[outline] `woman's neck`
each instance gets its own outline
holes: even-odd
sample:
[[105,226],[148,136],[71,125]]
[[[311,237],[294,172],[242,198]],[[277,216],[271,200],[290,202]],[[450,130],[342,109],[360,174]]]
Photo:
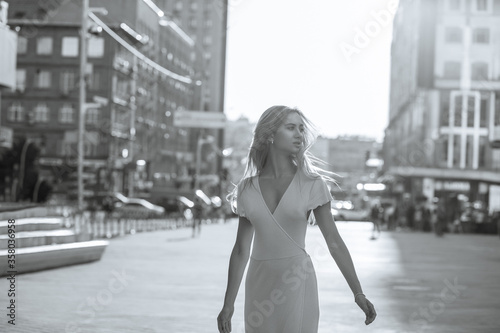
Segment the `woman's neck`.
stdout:
[[297,170],[297,166],[295,166],[292,160],[289,156],[286,156],[274,154],[269,154],[267,161],[262,170],[261,174],[265,177],[278,178],[286,176],[294,175]]

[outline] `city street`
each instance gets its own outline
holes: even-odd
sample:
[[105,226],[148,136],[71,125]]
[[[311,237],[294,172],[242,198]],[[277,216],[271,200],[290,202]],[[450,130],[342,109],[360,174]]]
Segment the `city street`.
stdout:
[[[318,226],[308,226],[306,245],[317,275],[320,307],[319,333],[495,333],[500,332],[500,199],[500,1],[472,0],[426,1],[400,0],[345,1],[113,0],[0,0],[0,257],[0,332],[95,333],[119,332],[216,333],[228,277],[229,259],[237,234],[238,219],[202,224],[226,215],[239,200],[241,213],[251,207],[275,212],[289,187],[297,213],[284,209],[284,216],[300,216],[299,203],[310,208],[331,199],[331,212],[351,254],[364,293],[379,313],[372,325],[365,326],[365,317],[332,257]],[[244,321],[245,275],[236,300],[231,332],[254,333],[247,325],[279,312],[307,322],[308,302],[297,302],[279,288],[291,281],[309,281],[298,265],[290,268],[297,275],[285,282],[290,265],[279,265],[294,254],[272,250],[274,256],[256,255],[268,275],[248,275],[258,288],[247,291],[255,297],[256,321]],[[246,180],[255,181],[262,208],[256,208],[253,196],[242,201]],[[383,221],[388,225],[374,238],[371,221]],[[283,283],[278,287],[267,282],[279,273]],[[266,237],[281,246],[280,238],[267,229]],[[194,237],[189,225],[201,224],[201,233]],[[311,288],[300,288],[303,301]],[[445,229],[458,231],[438,236]]]
[[[216,317],[221,307],[225,288],[229,255],[235,238],[237,222],[232,220],[226,224],[204,225],[200,236],[193,240],[190,229],[183,229],[143,233],[112,239],[101,260],[93,263],[16,276],[16,326],[8,325],[6,294],[10,283],[6,278],[0,281],[2,310],[0,332],[150,332],[193,333],[217,332]],[[446,235],[441,239],[430,233],[384,232],[378,240],[371,240],[371,223],[337,222],[339,229],[350,250],[366,295],[374,304],[378,313],[376,321],[367,328],[364,324],[364,316],[353,301],[352,294],[328,253],[318,227],[309,227],[307,247],[316,267],[320,292],[320,333],[337,332],[495,332],[499,330],[500,289],[497,284],[500,273],[500,239],[496,236],[474,235]],[[243,289],[241,287],[233,319],[233,332],[243,333]]]

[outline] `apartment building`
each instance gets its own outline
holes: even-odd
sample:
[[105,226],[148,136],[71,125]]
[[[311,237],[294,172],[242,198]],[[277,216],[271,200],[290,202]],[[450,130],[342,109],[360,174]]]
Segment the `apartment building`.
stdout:
[[500,75],[500,0],[423,0],[411,1],[401,0],[394,22],[391,56],[391,86],[389,124],[385,131],[384,148],[385,172],[394,179],[394,189],[401,193],[405,192],[415,198],[423,195],[429,199],[457,194],[465,201],[476,202],[488,207],[491,211],[500,209]]

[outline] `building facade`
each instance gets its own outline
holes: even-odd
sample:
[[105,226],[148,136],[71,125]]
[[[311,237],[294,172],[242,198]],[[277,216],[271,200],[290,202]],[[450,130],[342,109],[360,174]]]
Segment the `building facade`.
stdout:
[[[192,110],[208,112],[224,112],[225,71],[226,53],[226,37],[228,0],[213,0],[209,1],[199,0],[163,0],[158,1],[165,13],[165,17],[171,19],[189,35],[195,40],[194,51],[194,72],[193,77],[197,88],[194,92],[194,98],[195,102]],[[207,138],[212,138],[221,152],[226,145],[224,141],[224,128],[220,129],[191,129],[190,134],[190,150],[196,151],[198,142]],[[223,167],[223,156],[219,155],[214,159],[201,161],[201,174],[213,178],[220,178]],[[220,192],[221,190],[205,188],[209,192]],[[202,181],[201,186],[206,188]]]
[[413,199],[424,196],[428,199],[459,195],[464,201],[481,203],[492,211],[500,209],[500,151],[497,147],[500,136],[500,1],[486,0],[432,0],[406,1],[402,0],[395,18],[393,30],[389,124],[385,132],[384,149],[385,174],[394,180],[394,188],[399,193],[407,193]]
[[328,162],[330,170],[339,176],[334,178],[338,181],[338,187],[332,186],[332,193],[336,199],[349,199],[354,202],[358,208],[365,208],[364,198],[364,194],[359,188],[358,184],[376,183],[379,175],[377,166],[371,167],[369,161],[379,159],[380,143],[373,139],[357,136],[340,136],[333,139],[329,139],[328,152]]
[[[176,127],[172,121],[177,110],[197,110],[199,89],[195,79],[198,68],[195,39],[178,27],[166,26],[159,24],[160,16],[144,1],[90,0],[90,7],[106,8],[108,14],[92,13],[89,18],[89,26],[86,79],[87,85],[87,103],[93,105],[85,111],[85,152],[84,173],[86,194],[90,196],[101,190],[122,192],[132,196],[147,196],[154,182],[176,189],[190,187],[189,171],[194,165],[193,129]],[[17,56],[16,88],[4,94],[2,101],[2,123],[13,129],[15,137],[26,137],[41,149],[40,166],[56,186],[56,192],[66,193],[74,191],[77,149],[79,56],[81,6],[79,1],[40,2],[24,0],[12,2],[8,21],[19,33]],[[216,96],[220,89],[212,92]]]

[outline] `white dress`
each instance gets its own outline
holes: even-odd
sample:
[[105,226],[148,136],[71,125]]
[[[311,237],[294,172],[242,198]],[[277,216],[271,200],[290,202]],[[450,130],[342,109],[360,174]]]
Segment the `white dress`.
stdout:
[[273,213],[271,213],[262,195],[257,176],[251,178],[248,185],[239,190],[237,205],[239,215],[247,218],[253,225],[255,232],[252,251],[245,284],[245,333],[314,333],[318,331],[319,309],[316,275],[310,258],[305,249],[305,240],[308,212],[332,199],[326,183],[319,177],[314,179],[305,175],[302,171],[298,170],[282,197]]

